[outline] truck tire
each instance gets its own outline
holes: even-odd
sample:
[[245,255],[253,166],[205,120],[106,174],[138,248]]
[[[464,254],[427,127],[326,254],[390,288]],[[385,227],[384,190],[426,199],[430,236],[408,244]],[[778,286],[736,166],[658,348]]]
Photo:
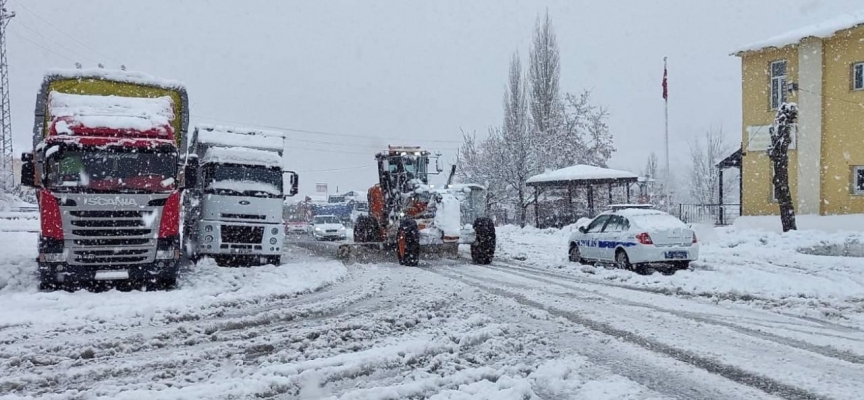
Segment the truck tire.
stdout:
[[55,278],[52,274],[43,272],[39,274],[39,291],[53,291],[57,289],[57,282]]
[[354,243],[364,243],[369,241],[370,232],[372,223],[369,217],[365,216],[358,216],[354,228]]
[[488,265],[493,261],[496,244],[496,235],[494,223],[488,218],[482,217],[476,219],[473,225],[475,233],[475,241],[471,246],[471,254],[473,262],[480,265]]
[[407,266],[416,266],[419,264],[420,252],[420,233],[416,222],[412,219],[403,219],[400,224],[397,236],[396,249],[397,256],[400,264]]

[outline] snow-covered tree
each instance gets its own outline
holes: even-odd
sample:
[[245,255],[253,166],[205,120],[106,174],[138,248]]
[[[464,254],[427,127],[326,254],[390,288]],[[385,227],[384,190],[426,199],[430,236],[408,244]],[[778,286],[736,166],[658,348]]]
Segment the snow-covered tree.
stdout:
[[560,138],[559,134],[564,125],[564,109],[559,87],[560,73],[560,57],[556,35],[552,26],[550,17],[547,11],[543,19],[537,18],[532,43],[529,54],[528,80],[530,84],[529,99],[531,117],[533,124],[533,131],[537,142],[544,151],[544,156],[540,160],[544,167],[553,168],[560,167],[562,154],[556,154],[559,149]]
[[462,183],[475,183],[484,185],[487,189],[487,210],[504,210],[508,209],[510,198],[507,185],[502,179],[499,167],[490,150],[490,141],[494,140],[491,135],[479,141],[474,133],[469,134],[463,131],[463,143],[460,147],[457,154],[457,180]]
[[553,148],[554,160],[551,164],[551,168],[562,168],[578,164],[584,164],[605,167],[614,150],[613,139],[606,122],[609,113],[605,108],[591,104],[590,91],[583,91],[580,95],[569,93],[565,95],[564,126],[554,138]]
[[[717,204],[719,200],[719,171],[716,165],[732,152],[732,147],[724,136],[722,127],[717,129],[709,128],[702,137],[695,140],[690,144],[690,161],[691,159],[689,194],[692,201],[698,204]],[[737,188],[734,177],[730,174],[724,176],[724,188]]]

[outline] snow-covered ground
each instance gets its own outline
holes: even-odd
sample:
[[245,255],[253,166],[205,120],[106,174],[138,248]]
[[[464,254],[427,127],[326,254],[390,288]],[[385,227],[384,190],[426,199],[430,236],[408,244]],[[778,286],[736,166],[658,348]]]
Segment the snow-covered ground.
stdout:
[[799,252],[832,253],[837,247],[854,248],[855,234],[776,233],[700,228],[703,259],[690,271],[642,276],[628,272],[572,264],[566,261],[566,231],[499,228],[498,258],[491,266],[474,266],[464,259],[424,260],[419,268],[401,267],[380,256],[375,263],[339,263],[331,257],[338,243],[317,243],[311,251],[290,245],[282,267],[220,268],[206,261],[184,270],[177,289],[169,291],[37,292],[34,274],[35,233],[3,231],[12,222],[0,219],[0,399],[39,398],[62,399],[231,399],[257,398],[320,399],[857,399],[864,389],[864,327],[861,318],[862,281],[859,277],[864,258],[818,256]]
[[750,305],[755,307],[831,320],[840,323],[864,328],[864,257],[845,257],[827,254],[854,254],[860,246],[864,247],[864,234],[857,232],[828,233],[815,231],[803,231],[781,234],[769,231],[725,228],[698,227],[697,232],[701,243],[700,260],[693,263],[691,270],[678,272],[671,276],[658,274],[643,276],[619,269],[578,265],[568,262],[566,254],[567,242],[572,228],[541,230],[508,226],[497,231],[501,244],[498,248],[499,254],[523,266],[575,276],[616,286],[702,300],[720,304]]

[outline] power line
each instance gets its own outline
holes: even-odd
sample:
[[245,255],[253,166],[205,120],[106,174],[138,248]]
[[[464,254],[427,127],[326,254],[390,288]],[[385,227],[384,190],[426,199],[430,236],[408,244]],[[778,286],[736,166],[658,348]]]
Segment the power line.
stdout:
[[[293,132],[315,134],[329,136],[352,137],[368,139],[401,140],[406,140],[406,138],[387,137],[369,136],[322,131],[310,130],[295,128],[257,124],[251,124],[242,122],[191,114],[193,117],[210,120],[235,124],[239,124],[263,128],[287,131]],[[461,141],[451,140],[421,139],[415,139],[421,141],[439,143],[462,143]]]
[[57,52],[52,49],[45,46],[26,37],[14,31],[9,31],[17,37],[45,50],[50,53],[61,57],[67,60],[72,62],[76,62],[75,60],[61,53]]
[[24,24],[23,21],[19,21],[18,25],[27,30],[31,32],[39,37],[43,40],[75,55],[89,60],[98,62],[99,61],[89,57],[75,51],[66,47],[59,43],[47,38],[37,31]]
[[24,5],[23,2],[17,2],[20,7],[30,14],[42,21],[49,26],[55,30],[60,33],[84,47],[105,58],[111,61],[118,62],[117,60],[99,51],[76,38],[60,29],[46,19],[37,14]]
[[327,169],[309,170],[297,171],[299,173],[324,172],[328,172],[339,171],[350,170],[363,169],[368,168],[373,166],[372,164],[368,164],[368,165],[353,167],[339,168]]

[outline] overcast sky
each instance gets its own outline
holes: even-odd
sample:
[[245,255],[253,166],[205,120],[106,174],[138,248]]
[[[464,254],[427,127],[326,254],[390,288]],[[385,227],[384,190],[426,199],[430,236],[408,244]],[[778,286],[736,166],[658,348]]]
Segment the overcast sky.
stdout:
[[651,150],[663,154],[662,58],[669,56],[670,128],[673,167],[685,171],[688,142],[711,126],[723,126],[731,143],[740,143],[740,61],[728,54],[737,47],[862,7],[859,0],[709,1],[678,0],[562,1],[556,2],[491,0],[415,2],[397,1],[224,1],[8,0],[7,7],[18,14],[7,27],[15,153],[30,149],[35,95],[45,69],[74,67],[74,61],[93,68],[100,62],[113,69],[125,64],[128,68],[185,82],[191,103],[192,123],[275,126],[328,133],[289,132],[288,166],[301,172],[301,193],[313,193],[315,182],[328,182],[332,190],[364,189],[376,181],[372,155],[388,144],[418,144],[444,153],[444,161],[452,162],[462,129],[484,135],[489,126],[499,124],[509,57],[517,49],[526,61],[535,18],[549,8],[561,50],[562,91],[593,90],[595,101],[610,110],[609,122],[617,150],[609,166],[639,172]]

